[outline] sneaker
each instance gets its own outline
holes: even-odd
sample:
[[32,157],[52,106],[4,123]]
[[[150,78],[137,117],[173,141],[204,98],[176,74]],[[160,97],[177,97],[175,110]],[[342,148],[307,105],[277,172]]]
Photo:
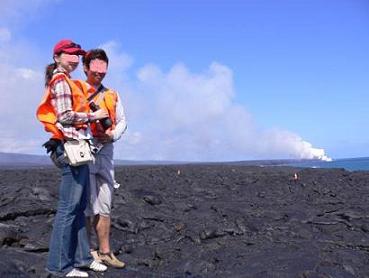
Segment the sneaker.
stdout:
[[89,268],[90,269],[96,272],[103,272],[107,270],[107,266],[94,260],[90,265]]
[[111,266],[117,268],[123,268],[125,267],[125,263],[121,261],[117,258],[115,256],[113,253],[113,252],[108,253],[104,253],[98,252],[99,259],[102,260],[100,261],[106,265]]
[[67,273],[65,277],[89,277],[88,273],[84,271],[81,271],[75,268],[74,268],[69,272]]
[[101,263],[101,260],[99,258],[98,251],[96,250],[92,250],[94,251],[90,251],[90,253],[94,260],[100,263]]

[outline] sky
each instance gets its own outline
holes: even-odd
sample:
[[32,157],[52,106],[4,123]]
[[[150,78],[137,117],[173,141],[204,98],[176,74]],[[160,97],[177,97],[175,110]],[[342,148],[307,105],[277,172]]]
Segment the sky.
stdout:
[[[115,158],[137,160],[226,161],[235,160],[294,158],[340,158],[369,156],[368,104],[369,98],[369,2],[365,0],[242,0],[155,0],[96,1],[66,0],[0,0],[0,13],[0,152],[45,154],[42,144],[49,138],[36,118],[35,111],[44,91],[44,67],[52,61],[52,49],[56,42],[64,38],[72,39],[86,49],[99,47],[106,50],[110,59],[109,69],[103,84],[118,91],[123,101],[129,126],[121,140],[115,143]],[[80,68],[71,74],[75,79],[85,79]]]

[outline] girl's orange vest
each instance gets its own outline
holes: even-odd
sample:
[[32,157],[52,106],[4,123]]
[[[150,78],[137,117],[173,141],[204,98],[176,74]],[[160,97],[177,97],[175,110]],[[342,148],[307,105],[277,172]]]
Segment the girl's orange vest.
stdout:
[[[52,83],[58,80],[62,79],[66,80],[71,89],[72,99],[72,110],[78,112],[88,113],[89,111],[87,96],[86,92],[80,89],[75,82],[68,78],[68,76],[62,73],[59,73],[54,75],[52,79],[46,89],[42,100],[37,110],[36,114],[38,119],[44,126],[45,130],[52,133],[52,138],[63,140],[64,136],[62,132],[58,129],[56,125],[57,121],[57,116],[54,108],[51,102],[51,87]],[[87,126],[84,124],[73,124],[77,128],[84,128]]]
[[[100,99],[100,94],[97,94],[91,101],[95,102],[95,104],[99,105],[101,109],[103,109],[107,111],[112,122],[113,123],[112,128],[114,131],[116,120],[116,105],[118,98],[117,93],[114,91],[110,89],[106,88],[105,92],[101,92],[105,95],[101,98]],[[86,82],[79,80],[75,80],[76,85],[80,88],[86,93],[84,94],[90,95],[94,93],[94,89],[91,85],[90,87]],[[97,135],[99,129],[97,128],[98,122],[91,122],[90,125],[91,131],[93,135]]]

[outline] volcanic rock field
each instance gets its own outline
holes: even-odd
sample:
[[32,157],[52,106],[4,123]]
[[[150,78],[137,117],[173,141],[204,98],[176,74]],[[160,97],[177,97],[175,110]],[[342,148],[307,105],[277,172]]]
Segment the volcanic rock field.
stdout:
[[[127,264],[125,269],[110,269],[102,275],[89,272],[90,277],[233,277],[266,278],[270,277],[313,278],[369,278],[369,172],[350,172],[340,169],[304,169],[285,167],[260,167],[219,164],[187,164],[189,165],[126,166],[116,167],[116,179],[122,186],[115,191],[112,218],[111,243],[115,254]],[[49,238],[56,209],[60,172],[52,167],[36,168],[0,169],[0,277],[53,277],[45,271]]]

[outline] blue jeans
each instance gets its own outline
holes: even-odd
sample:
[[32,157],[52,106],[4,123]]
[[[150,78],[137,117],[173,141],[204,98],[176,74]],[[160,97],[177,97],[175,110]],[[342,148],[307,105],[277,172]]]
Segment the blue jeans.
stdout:
[[[85,226],[85,217],[84,212],[87,204],[89,193],[89,170],[88,165],[83,165],[75,167],[71,166],[64,162],[62,165],[62,178],[59,190],[59,199],[57,211],[55,216],[51,238],[49,245],[49,252],[47,264],[47,270],[52,273],[59,276],[63,276],[75,267],[82,267],[89,266],[93,259],[90,254],[89,243]],[[61,144],[56,151],[58,156],[63,154],[63,147]]]

